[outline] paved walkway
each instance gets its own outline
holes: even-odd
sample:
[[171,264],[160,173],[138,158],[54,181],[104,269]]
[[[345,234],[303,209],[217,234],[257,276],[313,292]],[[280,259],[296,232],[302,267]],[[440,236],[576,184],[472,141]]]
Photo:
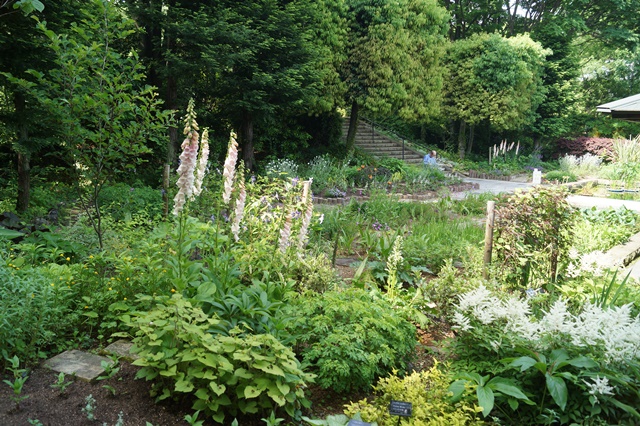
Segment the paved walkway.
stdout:
[[[469,194],[477,194],[489,192],[497,194],[506,192],[511,193],[518,189],[525,189],[534,186],[529,182],[518,182],[468,178],[463,178],[465,182],[475,183],[479,185],[478,189],[452,195],[454,198],[461,199],[465,197]],[[566,198],[570,205],[580,208],[588,208],[595,207],[599,209],[612,208],[617,209],[625,206],[628,210],[640,211],[640,201],[632,201],[574,195],[571,195]]]

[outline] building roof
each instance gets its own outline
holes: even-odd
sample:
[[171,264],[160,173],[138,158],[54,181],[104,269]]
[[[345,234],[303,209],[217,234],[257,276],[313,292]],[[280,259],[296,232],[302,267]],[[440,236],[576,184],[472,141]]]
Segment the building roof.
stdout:
[[640,93],[632,96],[597,106],[597,111],[603,113],[611,114],[612,118],[622,119],[630,121],[640,121]]

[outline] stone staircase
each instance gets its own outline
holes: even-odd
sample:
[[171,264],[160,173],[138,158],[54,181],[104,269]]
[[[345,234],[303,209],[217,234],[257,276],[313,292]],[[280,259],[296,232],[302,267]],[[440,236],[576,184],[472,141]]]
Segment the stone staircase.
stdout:
[[[403,160],[407,163],[417,165],[422,164],[424,155],[412,149],[405,145],[403,150],[403,145],[401,141],[394,140],[383,134],[377,132],[372,125],[361,120],[359,120],[355,138],[355,146],[377,158],[386,157],[391,157]],[[349,117],[345,117],[342,126],[343,138],[346,138],[349,126]]]

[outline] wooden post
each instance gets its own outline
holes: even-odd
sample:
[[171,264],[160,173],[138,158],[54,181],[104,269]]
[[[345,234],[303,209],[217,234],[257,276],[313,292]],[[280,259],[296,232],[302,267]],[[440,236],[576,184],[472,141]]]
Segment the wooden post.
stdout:
[[495,213],[494,209],[495,207],[495,201],[487,201],[487,217],[485,231],[484,263],[483,278],[488,280],[488,268],[491,262],[493,243],[493,233]]

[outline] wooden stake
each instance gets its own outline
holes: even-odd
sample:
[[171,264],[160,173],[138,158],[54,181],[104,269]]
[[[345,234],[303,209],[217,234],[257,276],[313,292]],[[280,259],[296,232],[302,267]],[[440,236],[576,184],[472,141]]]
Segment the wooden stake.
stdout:
[[488,268],[491,262],[493,243],[493,233],[495,214],[495,201],[487,201],[487,217],[485,231],[484,263],[483,278],[488,280]]

